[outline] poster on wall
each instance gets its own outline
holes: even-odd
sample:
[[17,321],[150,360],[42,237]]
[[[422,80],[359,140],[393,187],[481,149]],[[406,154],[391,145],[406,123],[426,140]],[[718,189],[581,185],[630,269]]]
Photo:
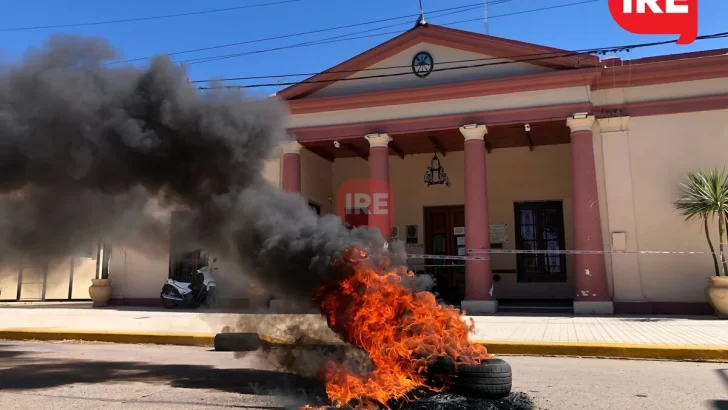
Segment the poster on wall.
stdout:
[[457,245],[460,246],[464,246],[465,244],[465,238],[464,236],[461,236],[457,237]]
[[455,227],[454,230],[454,235],[458,236],[459,235],[465,235],[465,227]]
[[395,240],[399,240],[400,234],[399,232],[400,230],[399,224],[392,227],[392,228],[390,236],[390,239]]
[[417,244],[418,242],[418,226],[416,225],[406,225],[406,243],[409,244]]
[[504,243],[508,241],[508,224],[495,224],[490,226],[490,242],[495,244],[496,243]]

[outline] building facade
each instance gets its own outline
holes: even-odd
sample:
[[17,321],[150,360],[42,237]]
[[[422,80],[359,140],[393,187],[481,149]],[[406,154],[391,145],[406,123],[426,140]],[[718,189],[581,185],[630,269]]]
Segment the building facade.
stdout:
[[[559,306],[562,301],[577,313],[712,313],[705,296],[706,279],[714,273],[710,254],[688,255],[674,252],[709,250],[700,226],[685,223],[673,206],[687,172],[725,166],[728,143],[728,55],[726,49],[625,61],[591,56],[425,24],[277,94],[290,105],[290,133],[297,140],[286,147],[281,159],[281,188],[300,193],[324,212],[336,212],[337,191],[348,180],[362,178],[382,179],[391,186],[394,204],[387,218],[367,221],[388,234],[393,227],[397,239],[406,242],[412,268],[435,275],[440,294],[451,303],[459,303],[470,312],[494,312],[512,306]],[[444,168],[449,184],[425,185],[423,175],[433,162]],[[515,250],[567,250],[559,254],[517,253]],[[482,256],[464,261],[434,256]]]
[[[319,213],[337,213],[337,195],[348,180],[369,179],[385,182],[392,191],[392,207],[386,215],[343,217],[349,224],[374,226],[406,245],[412,270],[435,276],[439,294],[446,300],[474,313],[504,311],[510,308],[561,308],[578,313],[630,313],[711,314],[704,290],[713,271],[711,255],[677,253],[708,251],[700,224],[687,224],[672,205],[679,196],[679,186],[689,171],[726,166],[728,148],[728,49],[630,60],[608,59],[431,25],[420,26],[277,94],[290,108],[288,131],[294,138],[266,168],[265,177],[285,191],[301,193]],[[148,256],[124,249],[115,251],[110,270],[117,304],[157,304],[159,292],[170,271],[170,255]],[[1,299],[20,297],[22,281],[11,273],[3,276]],[[76,261],[87,277],[80,289],[87,289],[94,264],[93,257]],[[68,287],[66,278],[57,294],[89,294]],[[534,252],[547,249],[566,251],[555,254]]]

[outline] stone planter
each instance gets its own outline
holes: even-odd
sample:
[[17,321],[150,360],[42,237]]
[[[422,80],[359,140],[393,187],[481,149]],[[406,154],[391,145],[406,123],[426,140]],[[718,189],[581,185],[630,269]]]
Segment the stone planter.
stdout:
[[111,279],[92,279],[92,284],[89,288],[89,294],[93,302],[93,307],[103,307],[107,306],[112,294]]
[[713,306],[717,313],[718,317],[728,319],[728,277],[716,277],[714,276],[709,279],[708,287],[706,291],[710,304]]

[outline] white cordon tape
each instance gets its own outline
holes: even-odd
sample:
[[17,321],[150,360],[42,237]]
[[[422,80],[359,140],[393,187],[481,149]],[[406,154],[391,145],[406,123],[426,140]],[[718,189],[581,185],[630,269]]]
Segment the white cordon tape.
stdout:
[[674,254],[697,255],[701,255],[720,254],[717,252],[689,251],[609,251],[587,250],[513,250],[491,249],[467,249],[466,253],[488,253],[517,254]]
[[513,250],[491,249],[468,249],[467,254],[479,254],[484,256],[473,256],[469,255],[465,256],[436,255],[420,254],[407,254],[407,259],[423,259],[446,260],[490,260],[492,254],[515,254],[558,255],[593,254],[594,255],[619,254],[635,254],[658,255],[707,255],[718,254],[718,252],[686,251],[601,251],[579,250]]

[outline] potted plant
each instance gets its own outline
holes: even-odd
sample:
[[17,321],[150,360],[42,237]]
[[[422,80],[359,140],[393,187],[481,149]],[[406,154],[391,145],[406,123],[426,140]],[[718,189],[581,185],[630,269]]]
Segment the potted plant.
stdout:
[[100,243],[98,247],[97,256],[97,277],[92,280],[92,284],[89,289],[89,294],[93,302],[93,307],[103,307],[107,306],[112,294],[111,279],[109,279],[109,263],[111,255],[111,246],[106,243]]
[[[702,220],[706,237],[713,259],[715,271],[715,276],[709,278],[708,286],[706,292],[709,301],[721,318],[728,318],[728,266],[725,253],[726,236],[728,228],[728,175],[722,170],[712,170],[688,173],[686,182],[681,185],[681,198],[675,202],[675,206],[681,213],[687,221]],[[716,253],[709,231],[710,223],[717,221],[718,227],[718,252]]]

